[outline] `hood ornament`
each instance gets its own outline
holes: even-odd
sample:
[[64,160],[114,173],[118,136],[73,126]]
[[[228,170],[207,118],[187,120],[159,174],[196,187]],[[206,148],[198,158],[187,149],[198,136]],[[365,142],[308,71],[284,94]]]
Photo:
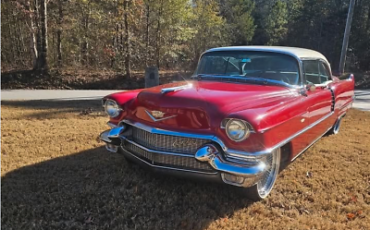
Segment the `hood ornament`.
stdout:
[[145,110],[145,111],[150,118],[155,122],[156,122],[172,118],[177,116],[178,115],[167,116],[169,117],[164,117],[165,113],[163,112],[154,110],[150,112],[147,110]]
[[192,87],[192,85],[193,84],[189,83],[188,84],[180,86],[168,88],[165,88],[161,89],[161,93],[164,94],[171,92],[179,91],[180,90],[187,89]]

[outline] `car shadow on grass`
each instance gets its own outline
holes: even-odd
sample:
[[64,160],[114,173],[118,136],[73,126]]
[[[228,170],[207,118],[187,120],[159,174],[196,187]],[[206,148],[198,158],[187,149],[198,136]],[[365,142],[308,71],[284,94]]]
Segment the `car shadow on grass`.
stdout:
[[135,165],[129,165],[121,155],[108,153],[102,146],[97,148],[23,167],[10,172],[3,176],[1,185],[2,193],[2,218],[1,222],[4,229],[149,229],[204,229],[213,221],[232,216],[235,211],[249,206],[252,202],[237,195],[233,188],[223,185],[191,181],[163,175],[154,174]]

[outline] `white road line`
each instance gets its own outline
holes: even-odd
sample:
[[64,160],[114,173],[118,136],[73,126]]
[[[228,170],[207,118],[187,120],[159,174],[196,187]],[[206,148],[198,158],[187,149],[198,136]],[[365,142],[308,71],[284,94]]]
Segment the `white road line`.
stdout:
[[97,100],[105,96],[116,92],[120,92],[120,90],[5,90],[1,90],[1,100],[59,100],[92,100],[96,99]]

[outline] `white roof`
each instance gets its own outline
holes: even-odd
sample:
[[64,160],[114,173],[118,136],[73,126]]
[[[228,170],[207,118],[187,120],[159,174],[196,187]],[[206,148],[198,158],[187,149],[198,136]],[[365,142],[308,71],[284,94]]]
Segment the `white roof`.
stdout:
[[206,51],[207,54],[207,52],[220,51],[255,51],[270,52],[281,53],[289,55],[294,57],[297,59],[303,59],[307,58],[322,59],[324,60],[329,64],[325,56],[318,52],[313,50],[302,48],[293,47],[277,46],[232,46],[228,47],[223,47],[213,48]]

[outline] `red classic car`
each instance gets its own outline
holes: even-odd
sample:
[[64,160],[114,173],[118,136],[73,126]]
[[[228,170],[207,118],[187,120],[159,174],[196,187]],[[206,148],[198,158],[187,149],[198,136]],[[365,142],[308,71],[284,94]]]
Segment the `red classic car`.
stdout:
[[257,200],[265,198],[271,191],[280,170],[328,132],[334,134],[338,133],[342,119],[352,104],[354,95],[354,76],[349,74],[345,79],[332,76],[330,64],[322,54],[312,50],[288,47],[251,46],[212,48],[202,54],[197,68],[191,80],[167,84],[149,88],[112,94],[103,98],[103,104],[110,119],[108,125],[112,128],[100,134],[101,140],[105,141],[107,150],[114,152],[121,152],[128,161],[138,163],[154,170],[168,172],[172,174],[208,179],[239,187],[251,199]]

